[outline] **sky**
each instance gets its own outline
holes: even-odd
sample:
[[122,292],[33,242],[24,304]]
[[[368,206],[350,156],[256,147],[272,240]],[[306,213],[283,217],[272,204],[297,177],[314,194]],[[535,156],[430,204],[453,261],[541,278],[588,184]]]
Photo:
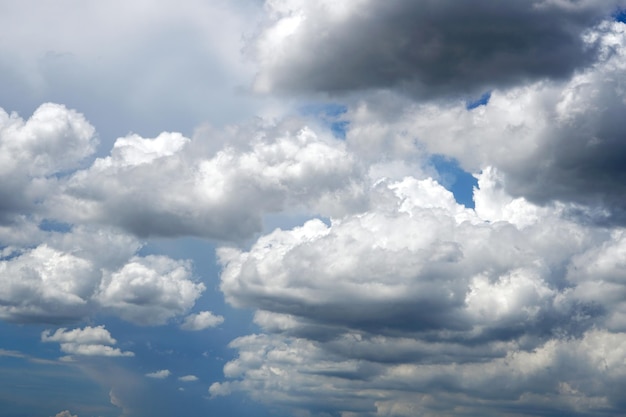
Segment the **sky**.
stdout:
[[5,417],[153,417],[182,416],[373,417],[626,416],[626,75],[626,0],[436,0],[330,0],[44,1],[0,2],[0,414]]

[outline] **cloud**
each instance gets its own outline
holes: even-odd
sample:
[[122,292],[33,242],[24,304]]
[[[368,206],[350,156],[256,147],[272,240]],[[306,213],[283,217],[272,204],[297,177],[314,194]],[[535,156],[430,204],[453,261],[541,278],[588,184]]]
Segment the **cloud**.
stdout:
[[266,2],[267,18],[259,34],[249,46],[261,69],[254,86],[259,91],[317,92],[322,91],[331,93],[382,88],[396,88],[419,98],[482,93],[487,90],[545,79],[567,79],[575,70],[591,65],[597,52],[595,43],[585,41],[585,33],[606,18],[625,2],[592,0],[581,2],[533,0],[519,0],[497,3],[486,0],[463,4],[453,1],[395,1],[353,0],[339,3],[327,1],[313,3],[301,0]]
[[2,179],[0,186],[0,224],[15,220],[17,216],[27,210],[36,210],[35,201],[44,198],[56,189],[56,183],[52,177],[79,167],[84,160],[94,152],[97,142],[94,129],[86,120],[83,115],[58,104],[46,103],[38,107],[28,120],[24,120],[14,113],[9,114],[0,108],[0,175]]
[[203,311],[196,314],[192,314],[186,317],[180,327],[184,330],[196,331],[203,330],[209,328],[218,326],[224,322],[224,318],[219,315],[215,315],[209,311]]
[[63,411],[62,411],[56,414],[54,417],[77,417],[77,415],[73,415],[67,410]]
[[[51,248],[44,244],[10,260],[0,262],[0,271],[5,278],[2,282],[0,294],[0,315],[5,319],[12,319],[18,321],[36,321],[41,318],[51,322],[66,320],[86,314],[89,306],[88,299],[95,283],[92,275],[93,271],[92,266],[87,260]],[[48,310],[52,313],[49,317],[45,317]]]
[[198,377],[194,375],[185,375],[187,376],[182,376],[178,378],[179,381],[184,382],[193,382],[198,381]]
[[[545,308],[549,312],[555,293],[546,282],[551,267],[531,244],[529,237],[510,224],[504,223],[488,227],[471,211],[456,203],[451,193],[433,181],[408,178],[400,182],[379,183],[373,191],[374,207],[368,212],[332,220],[330,227],[317,219],[288,231],[278,230],[259,239],[247,253],[230,247],[218,250],[219,261],[224,265],[221,288],[229,302],[238,307],[250,307],[304,318],[318,324],[353,327],[368,331],[391,332],[395,330],[424,331],[468,332],[463,338],[483,337],[482,332],[472,332],[477,325],[485,326],[485,333],[508,326],[509,321],[524,320],[531,328]],[[501,297],[500,290],[509,293],[509,308],[483,315],[467,315],[474,305],[467,291],[484,280],[495,292],[486,297],[494,300]],[[504,242],[515,242],[519,250],[508,251]]]
[[139,236],[174,236],[191,235],[232,241],[245,239],[262,230],[262,218],[265,213],[280,212],[290,206],[305,210],[333,214],[361,204],[360,167],[341,141],[315,132],[301,124],[293,130],[293,126],[254,130],[242,129],[241,136],[214,150],[206,149],[200,140],[194,141],[176,133],[164,133],[151,140],[134,135],[118,139],[108,157],[98,159],[87,169],[75,172],[63,186],[63,193],[50,202],[52,215],[67,222],[92,222],[119,226]]
[[[591,329],[580,338],[555,338],[530,351],[509,346],[507,353],[489,358],[482,357],[470,362],[406,361],[396,360],[388,364],[356,358],[348,352],[366,347],[371,340],[352,335],[337,343],[344,343],[344,352],[337,352],[324,343],[278,336],[256,335],[236,339],[231,345],[240,351],[240,356],[225,366],[225,375],[234,379],[223,386],[219,383],[212,385],[211,391],[217,395],[222,388],[247,391],[256,399],[287,407],[303,407],[313,413],[353,413],[360,416],[392,415],[397,416],[426,415],[430,416],[475,415],[498,416],[507,411],[522,415],[547,415],[563,413],[582,416],[614,412],[620,401],[620,387],[624,382],[626,368],[622,365],[626,354],[623,349],[612,350],[607,346],[622,346],[624,334]],[[396,340],[381,341],[380,349],[397,346]]]
[[105,275],[102,281],[96,298],[104,309],[112,311],[124,319],[140,325],[153,325],[164,324],[171,318],[187,311],[192,307],[205,288],[204,284],[195,282],[191,279],[191,270],[189,262],[183,261],[176,261],[164,256],[148,256],[144,257],[133,257],[120,270]]
[[187,261],[177,261],[164,256],[152,256],[142,257],[135,255],[142,245],[133,237],[112,229],[76,226],[67,232],[49,232],[41,234],[43,241],[33,248],[14,248],[6,258],[0,258],[0,271],[5,278],[0,282],[0,317],[9,321],[28,323],[64,323],[78,321],[98,312],[105,312],[139,324],[148,325],[162,324],[172,318],[186,313],[204,290],[204,284],[196,282],[191,273],[191,264]]
[[[143,243],[122,231],[141,236],[173,236],[192,235],[240,242],[261,231],[265,214],[287,211],[340,215],[365,206],[363,169],[342,141],[336,139],[328,132],[316,133],[295,119],[268,126],[251,125],[233,129],[209,144],[203,139],[188,139],[178,133],[163,133],[152,139],[131,135],[119,138],[108,156],[89,162],[83,160],[94,153],[94,128],[78,113],[56,104],[47,104],[40,107],[26,123],[14,115],[7,119],[3,143],[20,164],[11,165],[23,187],[40,187],[42,194],[25,194],[27,204],[12,215],[11,222],[0,227],[3,244],[0,268],[7,277],[0,285],[0,316],[9,321],[63,323],[80,320],[100,310],[141,325],[157,325],[188,312],[206,287],[191,277],[191,264],[161,256],[136,256]],[[62,152],[62,143],[72,147],[72,151]],[[188,323],[189,328],[201,325]]]
[[[400,148],[419,149],[457,159],[465,170],[475,173],[491,170],[499,178],[498,183],[511,195],[524,198],[540,205],[549,205],[555,202],[570,203],[569,214],[595,223],[624,224],[626,207],[620,196],[624,194],[624,170],[621,161],[625,151],[621,133],[626,126],[620,114],[626,111],[624,90],[618,84],[626,72],[626,57],[621,46],[625,42],[626,26],[622,23],[605,23],[589,33],[600,44],[600,56],[594,65],[562,81],[543,81],[509,89],[497,89],[492,91],[488,104],[468,111],[464,102],[417,104],[390,94],[380,94],[370,100],[364,100],[349,110],[350,128],[345,135],[352,148],[389,149]],[[403,150],[391,154],[401,160]]]
[[620,410],[620,393],[613,387],[626,382],[623,364],[626,352],[617,351],[605,366],[600,360],[606,349],[624,338],[624,310],[620,295],[624,290],[620,259],[625,240],[622,233],[578,223],[564,215],[566,207],[543,207],[505,193],[488,170],[479,177],[480,189],[475,190],[476,211],[457,205],[451,194],[434,181],[407,177],[401,181],[382,180],[371,188],[369,211],[331,220],[330,226],[314,219],[290,230],[277,230],[258,239],[248,250],[224,247],[217,252],[223,266],[221,290],[233,306],[256,309],[255,320],[263,333],[241,337],[230,343],[240,354],[223,368],[227,381],[211,385],[211,395],[225,395],[232,391],[243,391],[260,401],[316,413],[354,413],[358,415],[453,415],[461,410],[468,415],[501,415],[504,410],[514,410],[520,415],[564,412],[580,416]]
[[151,373],[147,373],[146,376],[150,378],[159,379],[164,379],[170,376],[171,372],[169,370],[165,369],[163,370],[159,370]]
[[110,347],[118,342],[112,337],[109,332],[103,325],[95,327],[87,326],[82,329],[78,329],[68,330],[64,328],[57,329],[52,335],[50,330],[43,331],[41,337],[42,342],[56,342],[60,343],[61,351],[70,354],[84,356],[106,356],[111,357],[134,356],[134,353],[129,351],[122,351],[118,348]]

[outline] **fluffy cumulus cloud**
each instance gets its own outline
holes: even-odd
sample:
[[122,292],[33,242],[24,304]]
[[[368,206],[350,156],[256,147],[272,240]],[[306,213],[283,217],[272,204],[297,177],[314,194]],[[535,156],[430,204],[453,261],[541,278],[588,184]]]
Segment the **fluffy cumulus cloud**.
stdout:
[[141,236],[161,235],[168,236],[192,235],[229,240],[244,239],[261,230],[263,213],[283,211],[288,206],[299,206],[301,210],[315,210],[327,214],[339,213],[347,206],[359,205],[361,196],[359,180],[360,167],[342,142],[299,125],[256,130],[242,129],[241,135],[251,135],[233,139],[217,149],[207,149],[200,140],[194,141],[175,133],[164,133],[153,139],[146,139],[135,135],[118,139],[108,157],[97,159],[90,168],[74,173],[63,186],[63,193],[50,204],[57,217],[117,225]]
[[55,189],[55,177],[78,167],[80,163],[94,152],[97,141],[95,137],[95,130],[80,113],[68,109],[62,105],[49,103],[39,106],[29,119],[25,120],[14,113],[9,114],[0,108],[0,179],[0,224],[5,223],[27,210],[35,210],[35,201],[45,197]]
[[556,1],[544,0],[495,2],[484,0],[462,3],[451,1],[412,1],[398,0],[383,2],[364,0],[308,2],[304,0],[272,0],[266,2],[267,19],[252,47],[261,69],[254,86],[260,91],[317,91],[336,92],[376,88],[400,88],[419,98],[480,92],[489,89],[547,78],[562,79],[572,74],[574,70],[591,65],[597,52],[597,44],[585,40],[585,33],[625,2],[621,0]]
[[106,275],[103,279],[96,297],[101,306],[114,312],[126,320],[142,325],[153,325],[166,323],[172,317],[182,314],[191,308],[205,288],[204,284],[194,282],[191,278],[190,264],[186,262],[176,261],[163,256],[148,256],[146,257],[134,257],[118,271]]
[[91,356],[107,356],[109,357],[134,356],[134,353],[129,351],[122,351],[121,349],[112,347],[117,342],[103,326],[94,327],[88,326],[82,329],[78,328],[72,330],[68,330],[64,328],[57,329],[53,334],[48,330],[44,331],[41,336],[42,342],[55,342],[60,343],[60,347],[62,352],[72,355]]
[[[0,229],[2,252],[0,267],[4,278],[0,284],[0,316],[10,321],[59,323],[79,320],[101,310],[141,325],[162,324],[189,311],[206,287],[192,275],[190,262],[173,260],[165,256],[137,256],[142,243],[133,236],[171,236],[192,235],[236,241],[248,238],[263,228],[263,214],[291,209],[329,214],[349,211],[364,204],[362,169],[345,144],[326,133],[319,135],[295,120],[276,126],[241,127],[225,139],[218,137],[215,144],[207,146],[206,141],[189,139],[177,133],[164,133],[152,139],[131,135],[117,139],[109,156],[87,161],[95,149],[94,128],[78,113],[56,104],[45,104],[27,121],[5,113],[1,144],[4,150],[3,185],[7,187],[5,222]],[[186,320],[182,327],[195,330],[219,324],[221,317],[201,313]],[[24,189],[23,193],[11,192],[16,187]],[[9,203],[12,198],[20,199],[19,204]]]
[[209,311],[203,311],[198,313],[187,316],[181,326],[183,330],[197,331],[202,330],[209,328],[218,326],[224,322],[224,316],[216,315]]
[[136,256],[142,243],[130,236],[111,229],[77,226],[68,232],[50,232],[43,235],[43,242],[32,248],[11,247],[0,260],[0,270],[2,277],[0,284],[0,317],[6,320],[18,322],[61,323],[81,320],[97,312],[106,312],[132,322],[144,325],[161,324],[176,316],[186,314],[206,287],[192,276],[190,264],[186,261],[177,261],[164,256]]
[[610,345],[624,341],[622,293],[626,282],[621,279],[623,233],[576,223],[564,215],[565,207],[547,209],[504,193],[490,171],[478,180],[482,189],[475,191],[476,210],[470,210],[456,203],[450,193],[432,180],[381,181],[372,188],[372,206],[365,212],[333,220],[329,226],[315,219],[291,230],[278,230],[259,239],[248,251],[223,247],[218,253],[223,266],[222,289],[228,301],[235,306],[258,309],[254,319],[265,333],[239,338],[231,344],[240,354],[223,368],[228,381],[212,385],[211,395],[223,395],[235,390],[244,390],[260,400],[323,413],[341,412],[360,415],[491,415],[477,404],[487,404],[495,416],[505,408],[526,416],[540,410],[542,415],[565,410],[573,414],[586,415],[617,409],[621,401],[618,386],[624,386],[624,352],[618,350],[611,355],[612,366],[600,363]]
[[103,269],[119,269],[140,246],[136,239],[112,230],[96,230],[86,227],[78,227],[68,233],[52,232],[36,235],[43,240],[34,247],[8,247],[0,261],[0,269],[2,276],[0,283],[0,316],[7,320],[22,322],[61,322],[78,320],[86,316],[97,307],[94,296],[100,284]]

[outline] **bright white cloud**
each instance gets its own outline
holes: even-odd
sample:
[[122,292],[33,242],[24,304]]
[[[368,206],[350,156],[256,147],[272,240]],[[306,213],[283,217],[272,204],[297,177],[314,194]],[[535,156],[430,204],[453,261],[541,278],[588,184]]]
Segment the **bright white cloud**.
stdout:
[[117,342],[110,334],[103,325],[95,327],[87,326],[82,329],[78,329],[68,330],[64,328],[57,329],[53,334],[48,330],[44,331],[41,336],[42,342],[58,342],[62,352],[74,355],[87,356],[93,356],[124,357],[134,356],[133,352],[120,350],[111,346],[116,344]]
[[0,108],[0,179],[0,224],[15,220],[16,215],[36,209],[36,202],[53,193],[58,187],[52,176],[77,168],[82,161],[93,153],[97,143],[94,129],[81,114],[57,104],[47,103],[38,107],[28,120],[24,120],[14,113],[9,114]]
[[58,329],[52,334],[48,331],[44,331],[42,334],[42,341],[47,342],[72,343],[83,344],[89,345],[90,344],[112,345],[116,344],[116,340],[112,338],[109,332],[105,328],[103,324],[102,326],[92,327],[88,326],[83,329],[74,329],[69,331],[65,328]]
[[0,274],[4,277],[0,285],[0,315],[5,319],[20,321],[37,321],[47,316],[48,320],[61,321],[83,316],[87,314],[90,304],[89,299],[97,284],[98,279],[91,263],[87,260],[69,253],[62,252],[44,244],[8,260],[0,261]]
[[193,382],[198,381],[199,378],[197,376],[193,375],[186,375],[178,378],[179,381],[184,382]]
[[209,311],[203,311],[198,313],[187,316],[184,320],[180,327],[184,330],[196,331],[203,330],[209,328],[218,326],[224,322],[224,317],[219,315],[215,315]]

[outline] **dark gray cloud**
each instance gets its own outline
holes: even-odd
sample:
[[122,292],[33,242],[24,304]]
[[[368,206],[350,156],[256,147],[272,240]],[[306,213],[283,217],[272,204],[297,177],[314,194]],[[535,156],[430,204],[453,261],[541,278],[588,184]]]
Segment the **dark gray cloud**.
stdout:
[[323,91],[332,93],[377,88],[396,88],[419,98],[482,93],[489,89],[514,85],[542,79],[566,79],[575,70],[591,65],[597,53],[596,44],[582,39],[585,32],[612,14],[624,1],[589,0],[585,1],[517,0],[498,2],[483,0],[469,2],[424,0],[420,1],[396,0],[382,2],[370,0],[340,2],[312,2],[296,1],[267,1],[270,18],[253,47],[261,67],[255,86],[259,91],[291,91],[300,92]]

